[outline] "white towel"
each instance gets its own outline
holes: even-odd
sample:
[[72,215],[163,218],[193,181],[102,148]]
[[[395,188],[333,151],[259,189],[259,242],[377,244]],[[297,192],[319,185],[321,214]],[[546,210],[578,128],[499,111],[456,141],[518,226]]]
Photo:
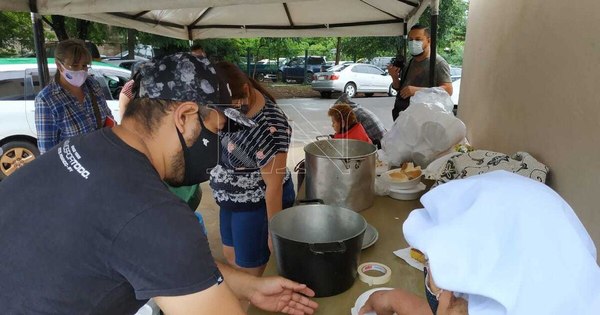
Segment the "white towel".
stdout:
[[421,201],[425,208],[414,210],[404,223],[403,230],[407,243],[427,254],[433,278],[439,287],[453,292],[467,294],[469,315],[529,315],[600,314],[600,269],[596,262],[596,249],[589,235],[571,208],[558,194],[543,184],[522,176],[503,171],[489,173],[453,181],[437,187],[422,197]]

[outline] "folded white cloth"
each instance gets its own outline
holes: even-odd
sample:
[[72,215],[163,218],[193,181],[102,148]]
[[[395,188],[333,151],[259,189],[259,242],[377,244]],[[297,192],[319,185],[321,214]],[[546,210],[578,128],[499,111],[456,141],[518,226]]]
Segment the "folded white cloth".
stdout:
[[553,190],[541,183],[503,170],[464,179],[451,181],[435,188],[423,196],[421,201],[425,208],[412,211],[403,227],[405,238],[409,244],[425,253],[428,258],[433,279],[439,287],[466,296],[470,315],[529,315],[600,314],[600,269],[596,261],[596,249],[589,235],[569,205]]

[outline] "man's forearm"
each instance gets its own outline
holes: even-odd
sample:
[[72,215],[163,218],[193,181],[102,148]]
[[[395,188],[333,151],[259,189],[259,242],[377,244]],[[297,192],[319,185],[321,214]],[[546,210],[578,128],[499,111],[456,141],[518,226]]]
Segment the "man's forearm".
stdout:
[[229,265],[218,262],[216,262],[217,266],[224,277],[225,282],[227,283],[229,287],[234,293],[238,299],[243,300],[248,300],[252,291],[252,283],[255,277],[251,275],[235,269]]

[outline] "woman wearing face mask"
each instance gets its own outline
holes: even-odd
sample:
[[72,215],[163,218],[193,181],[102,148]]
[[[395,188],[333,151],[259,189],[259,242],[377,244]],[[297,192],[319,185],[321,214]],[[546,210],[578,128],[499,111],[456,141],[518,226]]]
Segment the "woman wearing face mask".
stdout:
[[74,136],[87,133],[101,128],[114,125],[114,120],[108,107],[100,86],[94,79],[89,77],[88,72],[92,59],[90,54],[82,41],[73,39],[60,42],[57,46],[55,52],[55,58],[57,70],[54,80],[39,93],[35,100],[35,119],[37,134],[37,142],[40,153],[46,152],[62,141]]
[[249,118],[256,122],[257,127],[237,130],[220,132],[221,152],[219,163],[212,171],[210,184],[217,202],[220,206],[220,227],[224,254],[230,264],[254,275],[262,275],[270,254],[271,243],[268,232],[268,219],[283,209],[292,205],[296,197],[289,169],[285,166],[291,137],[291,128],[283,111],[276,104],[274,98],[255,81],[251,79],[232,63],[220,62],[215,65],[216,71],[228,85],[231,91],[233,103]]
[[503,171],[497,171],[439,185],[420,199],[425,209],[413,210],[403,225],[404,238],[412,246],[422,251],[428,258],[424,279],[426,300],[401,289],[375,292],[358,314],[374,311],[378,314],[443,315],[557,315],[572,314],[585,315],[600,314],[600,269],[596,261],[596,249],[591,238],[569,205],[556,193],[546,185],[523,176]]

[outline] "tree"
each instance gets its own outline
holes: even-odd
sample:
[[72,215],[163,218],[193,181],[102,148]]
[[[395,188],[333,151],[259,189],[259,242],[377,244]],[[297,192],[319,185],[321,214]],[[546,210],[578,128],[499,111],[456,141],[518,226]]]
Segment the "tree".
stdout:
[[377,56],[395,56],[399,47],[401,38],[399,35],[395,37],[354,37],[344,38],[342,46],[342,53],[346,56],[350,57],[351,60],[355,61],[361,58],[366,58],[371,59]]
[[[440,2],[440,14],[438,18],[438,53],[446,58],[449,63],[458,65],[462,65],[462,56],[466,34],[466,30],[468,7],[468,0],[444,0]],[[419,23],[426,26],[430,26],[430,21],[431,13],[429,7],[420,18]]]
[[34,45],[33,41],[31,17],[29,13],[5,12],[0,12],[0,56],[8,56],[17,54],[22,55],[33,50]]

